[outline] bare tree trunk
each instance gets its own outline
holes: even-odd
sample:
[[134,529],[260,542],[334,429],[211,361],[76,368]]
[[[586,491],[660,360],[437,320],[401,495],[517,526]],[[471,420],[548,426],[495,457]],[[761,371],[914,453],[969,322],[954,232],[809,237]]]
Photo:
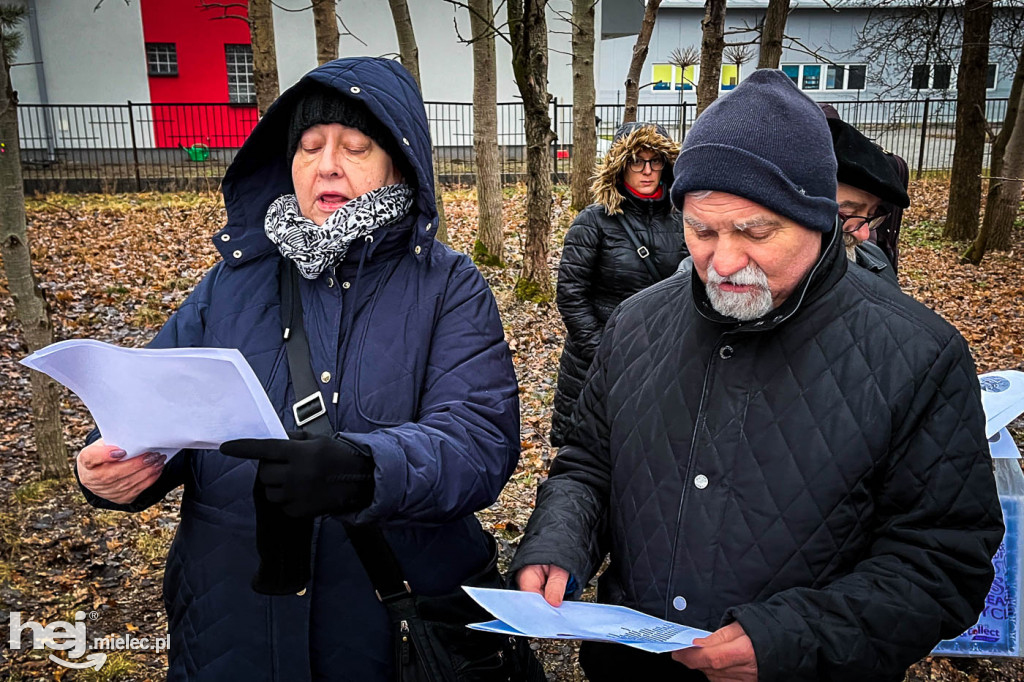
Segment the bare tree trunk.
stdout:
[[726,0],[706,0],[704,17],[702,21],[702,38],[700,72],[697,89],[697,116],[717,98],[721,76],[722,55],[724,48],[724,38],[726,7]]
[[[414,30],[406,0],[388,0],[394,22],[399,45],[401,63],[413,75],[422,96],[422,85],[418,62],[418,49]],[[442,188],[439,182],[437,165],[435,157],[434,172],[434,187],[435,199],[439,220],[435,238],[444,243],[448,243],[447,224],[443,201]]]
[[412,74],[417,83],[422,89],[418,63],[418,49],[412,22],[406,0],[388,0],[395,25],[401,62]]
[[497,133],[498,123],[496,103],[497,95],[495,36],[492,26],[494,13],[492,0],[469,0],[470,20],[473,44],[474,78],[473,113],[478,206],[478,229],[473,256],[477,264],[499,266],[503,265],[504,239],[502,216],[501,170]]
[[1019,206],[1021,191],[1021,177],[1024,172],[1024,47],[1022,49],[1012,85],[1005,118],[1000,132],[992,147],[989,186],[984,217],[976,239],[961,260],[979,265],[987,250],[1005,250],[1010,248],[1014,223]]
[[312,4],[317,50],[317,63],[321,65],[338,58],[340,38],[336,14],[336,0],[311,0]]
[[952,240],[974,239],[977,235],[980,210],[981,175],[985,138],[985,88],[989,49],[989,37],[993,14],[993,0],[966,0],[964,7],[964,24],[961,57],[957,80],[958,93],[956,111],[955,144],[950,182],[950,194],[946,221],[942,237]]
[[591,202],[590,185],[596,162],[596,123],[595,103],[596,93],[594,75],[595,13],[596,0],[573,0],[573,30],[572,35],[573,67],[573,121],[571,187],[571,207],[579,212]]
[[761,31],[759,55],[757,69],[763,68],[778,69],[780,64],[782,52],[782,42],[789,11],[790,0],[769,0]]
[[[27,235],[17,113],[17,96],[10,81],[9,68],[3,53],[3,39],[0,35],[0,138],[5,144],[4,153],[0,154],[0,247],[9,288],[29,351],[33,352],[51,344],[53,337],[49,307],[34,277]],[[70,476],[68,457],[60,420],[60,392],[56,383],[46,375],[30,370],[32,419],[37,455],[44,479]]]
[[250,37],[253,56],[253,74],[259,115],[262,116],[279,95],[279,84],[271,0],[248,0],[248,21],[250,28]]
[[548,55],[545,10],[546,0],[508,0],[507,7],[514,75],[523,100],[527,149],[527,211],[522,271],[515,287],[516,296],[521,300],[540,302],[550,301],[553,293],[550,270],[547,263],[551,225],[552,188],[550,146],[554,140],[549,113],[550,95],[547,90]]
[[625,83],[625,105],[623,122],[635,122],[637,118],[637,112],[641,73],[648,54],[649,45],[661,0],[648,0],[641,27],[634,46],[632,56]]

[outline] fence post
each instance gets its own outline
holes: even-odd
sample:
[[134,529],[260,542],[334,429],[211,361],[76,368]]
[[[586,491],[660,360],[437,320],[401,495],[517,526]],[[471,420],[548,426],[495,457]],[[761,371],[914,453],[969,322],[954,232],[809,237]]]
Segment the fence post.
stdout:
[[930,102],[930,97],[926,97],[924,101],[924,105],[921,124],[921,133],[918,162],[916,173],[916,179],[921,180],[923,167],[926,143],[927,127]]
[[134,172],[136,183],[136,191],[142,192],[137,143],[136,142],[136,135],[134,126],[133,107],[132,103],[129,99],[127,103],[128,108],[130,132],[132,145],[134,168]]
[[557,97],[553,97],[553,129],[555,136],[555,140],[554,147],[550,151],[553,157],[553,168],[555,176],[557,177],[558,171],[558,133],[559,125],[558,114],[559,106]]

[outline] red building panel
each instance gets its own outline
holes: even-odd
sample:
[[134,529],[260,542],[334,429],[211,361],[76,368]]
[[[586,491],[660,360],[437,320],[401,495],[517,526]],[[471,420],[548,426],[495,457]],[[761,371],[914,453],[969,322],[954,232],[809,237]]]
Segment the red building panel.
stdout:
[[197,0],[141,0],[140,5],[145,43],[172,43],[176,47],[177,75],[167,76],[149,75],[149,87],[156,147],[189,147],[198,143],[213,147],[239,147],[255,125],[258,117],[255,105],[229,104],[228,80],[225,45],[250,43],[249,27],[238,7],[226,10],[240,18],[224,17],[224,9],[203,9]]

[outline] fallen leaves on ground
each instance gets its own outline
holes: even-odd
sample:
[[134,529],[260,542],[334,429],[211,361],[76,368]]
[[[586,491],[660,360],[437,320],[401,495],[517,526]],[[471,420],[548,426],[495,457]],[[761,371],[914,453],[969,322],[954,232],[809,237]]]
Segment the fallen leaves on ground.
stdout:
[[[28,371],[15,362],[27,353],[4,282],[0,282],[0,396],[6,409],[0,436],[0,628],[14,610],[38,621],[73,620],[76,610],[88,613],[89,638],[108,635],[163,636],[167,627],[160,591],[165,555],[177,524],[180,492],[142,514],[123,514],[89,508],[72,481],[39,481],[29,417]],[[139,194],[135,195],[53,195],[28,201],[29,233],[37,276],[52,308],[56,339],[87,337],[133,347],[145,345],[218,257],[210,237],[226,220],[218,194]],[[907,292],[952,322],[970,342],[979,370],[1024,369],[1024,284],[1020,264],[1024,241],[1018,234],[1013,251],[989,254],[979,269],[957,263],[964,246],[943,243],[938,238],[947,194],[944,180],[927,178],[912,185],[914,204],[903,224],[901,282]],[[547,434],[564,329],[554,304],[518,303],[512,294],[521,260],[526,190],[521,186],[504,190],[505,268],[481,267],[497,299],[521,386],[521,464],[496,503],[478,515],[500,540],[503,561],[510,559],[532,510],[537,485],[544,479],[553,454]],[[2,649],[0,661],[9,679],[158,680],[166,675],[166,656],[142,651],[114,653],[101,671],[63,671],[46,659],[46,652]],[[911,682],[990,682],[1024,678],[1021,661],[941,658],[919,662],[907,676]],[[478,219],[474,189],[451,189],[444,196],[452,248],[471,254]],[[552,680],[583,680],[575,661],[576,646],[567,642],[535,642]],[[62,411],[70,461],[92,426],[85,408],[74,396],[65,392]],[[564,235],[573,217],[567,192],[561,187],[554,192],[550,265],[554,278]]]

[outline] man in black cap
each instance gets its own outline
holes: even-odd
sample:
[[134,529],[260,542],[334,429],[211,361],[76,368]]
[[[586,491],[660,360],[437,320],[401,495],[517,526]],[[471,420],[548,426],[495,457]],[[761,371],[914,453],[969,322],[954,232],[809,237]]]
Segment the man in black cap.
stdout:
[[885,205],[892,205],[904,209],[909,206],[909,198],[901,180],[881,148],[851,125],[837,118],[827,117],[838,165],[837,176],[837,198],[840,216],[843,220],[843,237],[848,257],[859,265],[898,286],[895,270],[884,252],[872,239],[874,230],[890,216]]
[[957,636],[976,621],[993,579],[992,557],[1002,536],[1001,512],[991,469],[976,373],[965,340],[937,315],[844,257],[836,196],[837,167],[825,115],[781,71],[762,69],[703,111],[681,147],[670,197],[682,215],[693,271],[668,278],[623,302],[609,319],[567,432],[511,568],[520,589],[542,593],[553,606],[578,595],[609,554],[611,562],[599,581],[597,599],[714,633],[669,657],[611,644],[583,643],[579,659],[591,682],[625,679],[730,682],[896,681],[942,639]]

